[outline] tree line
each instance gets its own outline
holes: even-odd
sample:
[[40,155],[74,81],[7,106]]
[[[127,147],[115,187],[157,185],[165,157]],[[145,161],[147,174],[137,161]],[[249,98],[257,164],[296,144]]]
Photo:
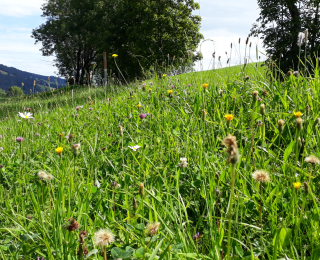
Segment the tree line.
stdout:
[[[165,71],[190,66],[201,56],[194,52],[203,36],[199,31],[201,18],[193,14],[194,10],[199,9],[199,5],[192,0],[64,0],[50,0],[42,6],[43,16],[47,21],[32,31],[32,35],[36,43],[42,42],[41,52],[45,56],[55,55],[55,62],[59,75],[70,78],[77,84],[83,84],[90,81],[90,71],[94,71],[103,77],[103,52],[107,52],[108,75],[123,80],[141,79],[146,77],[148,72],[160,74]],[[112,57],[112,54],[118,54],[117,58]]]

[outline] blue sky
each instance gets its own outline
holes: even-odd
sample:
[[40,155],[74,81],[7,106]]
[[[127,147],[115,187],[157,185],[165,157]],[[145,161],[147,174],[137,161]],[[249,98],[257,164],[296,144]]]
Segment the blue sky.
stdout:
[[[45,0],[0,0],[0,64],[13,67],[30,72],[48,76],[53,76],[56,69],[52,65],[53,57],[43,57],[40,50],[41,44],[34,45],[34,40],[30,37],[32,30],[45,21],[41,16],[42,12],[40,9]],[[215,42],[207,41],[203,43],[201,48],[204,58],[202,66],[205,70],[212,67],[211,55],[215,50],[217,56],[222,56],[221,61],[224,66],[227,59],[225,52],[230,53],[230,43],[233,42],[238,47],[238,39],[241,38],[241,54],[243,58],[244,52],[244,43],[252,25],[259,15],[259,10],[257,4],[257,0],[228,0],[224,1],[218,0],[194,0],[200,3],[200,10],[195,12],[202,17],[202,22],[201,31],[206,39],[210,39]],[[250,39],[254,48],[251,52],[251,58],[255,61],[255,45],[258,44],[259,50],[263,51],[261,43],[258,39]],[[239,64],[240,60],[239,55],[235,56],[235,50],[233,47],[232,64]],[[198,71],[201,67],[199,62],[195,67]]]

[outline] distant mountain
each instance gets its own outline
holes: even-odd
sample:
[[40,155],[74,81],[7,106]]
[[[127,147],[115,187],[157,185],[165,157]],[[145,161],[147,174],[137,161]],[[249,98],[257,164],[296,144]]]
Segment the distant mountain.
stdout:
[[[36,74],[23,71],[17,69],[12,67],[8,67],[4,65],[0,64],[0,88],[6,91],[13,86],[17,86],[21,87],[21,84],[24,83],[23,90],[25,94],[30,94],[30,89],[33,90],[33,83],[35,79],[36,85],[34,89],[36,93],[36,91],[41,92],[44,90],[49,90],[48,76],[44,76]],[[66,83],[66,79],[57,78],[59,77],[50,76],[50,89],[55,88],[60,88],[65,87]]]

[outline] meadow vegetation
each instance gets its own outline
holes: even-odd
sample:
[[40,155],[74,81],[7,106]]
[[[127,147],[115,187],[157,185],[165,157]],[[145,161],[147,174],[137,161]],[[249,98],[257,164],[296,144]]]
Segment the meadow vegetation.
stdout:
[[175,76],[163,75],[146,81],[122,85],[110,84],[106,87],[90,87],[66,88],[17,100],[6,100],[1,104],[0,157],[0,259],[144,259],[271,259],[319,259],[320,251],[319,228],[319,147],[320,142],[319,123],[320,82],[317,63],[312,74],[305,72],[282,74],[278,77],[266,76],[263,68],[254,64]]

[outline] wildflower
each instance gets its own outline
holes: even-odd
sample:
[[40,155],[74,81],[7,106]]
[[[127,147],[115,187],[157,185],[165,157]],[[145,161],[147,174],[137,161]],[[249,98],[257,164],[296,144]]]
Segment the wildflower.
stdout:
[[293,184],[293,185],[296,190],[300,188],[301,184],[300,182],[296,182],[294,183]]
[[168,94],[172,94],[173,92],[173,90],[168,90]]
[[299,112],[293,112],[293,113],[297,119],[298,118],[301,117],[302,113],[303,112],[297,111]]
[[239,161],[239,154],[237,145],[236,141],[236,137],[229,134],[223,141],[223,144],[228,147],[228,148],[227,152],[229,156],[228,159],[228,163],[230,163],[234,165]]
[[37,174],[40,179],[45,179],[46,174],[47,176],[46,172],[43,171],[39,171],[38,174]]
[[115,58],[119,56],[117,54],[113,54],[113,55],[111,56]]
[[284,129],[284,127],[285,121],[281,119],[279,120],[278,121],[278,129],[280,133],[282,133]]
[[22,137],[17,137],[16,140],[18,142],[23,142],[24,140],[24,138]]
[[257,125],[259,127],[261,127],[263,124],[262,120],[257,120],[256,126]]
[[194,241],[195,240],[199,240],[200,238],[200,233],[198,232],[192,237]]
[[77,105],[76,110],[81,110],[79,109],[84,107],[83,106],[78,106]]
[[188,158],[183,157],[179,159],[181,160],[179,161],[181,161],[178,165],[183,168],[186,168],[188,166],[187,159]]
[[101,186],[100,182],[99,182],[97,179],[94,183],[95,186],[99,189]]
[[149,92],[153,91],[151,90],[153,89],[149,88]]
[[61,154],[63,150],[63,147],[58,147],[54,150],[59,154]]
[[93,110],[92,109],[92,107],[89,107],[89,111]]
[[305,160],[306,163],[309,163],[313,165],[315,164],[319,164],[320,162],[320,161],[316,156],[312,155],[311,155],[305,158]]
[[297,76],[299,73],[299,71],[295,71],[294,70],[293,75]]
[[70,231],[70,232],[75,230],[79,228],[79,224],[76,220],[72,219],[71,220],[71,221],[69,225],[66,229]]
[[79,115],[80,114],[75,114],[75,117],[78,117]]
[[228,122],[229,122],[234,119],[234,115],[232,114],[227,114],[223,117],[225,117]]
[[0,147],[0,151],[3,151],[5,149],[2,147]]
[[168,75],[164,74],[163,73],[163,77],[166,77]]
[[246,76],[244,79],[248,81],[250,78],[249,76]]
[[74,145],[73,143],[72,150],[73,148],[73,153],[75,157],[79,155],[80,145],[80,143],[75,143]]
[[53,178],[54,177],[50,174],[46,174],[44,178],[43,179],[47,181],[51,181]]
[[306,39],[305,34],[306,33],[300,32],[299,31],[297,44],[300,48],[301,46]]
[[149,82],[150,85],[153,85],[153,82]]
[[270,180],[270,178],[269,173],[263,170],[256,170],[252,175],[253,179],[260,182],[269,182]]
[[4,138],[2,137],[4,136],[0,135],[0,139]]
[[122,186],[120,184],[114,181],[111,181],[111,187],[115,188],[119,188]]
[[135,151],[141,147],[142,146],[136,145],[134,146],[127,146],[130,148],[134,151]]
[[140,108],[141,106],[141,104],[138,104],[137,107]]
[[103,247],[108,246],[112,243],[113,243],[115,239],[114,235],[110,229],[101,229],[97,231],[94,236],[94,243],[96,246],[100,246]]
[[289,78],[292,74],[292,72],[290,71],[289,72],[288,70],[287,75]]
[[303,121],[300,117],[296,119],[296,128],[299,130],[303,129]]
[[209,85],[210,84],[204,83],[203,86],[204,89],[206,89]]
[[41,135],[38,133],[36,133],[35,136],[38,137]]
[[148,223],[146,228],[147,232],[147,234],[150,234],[152,236],[156,234],[157,233],[160,226],[160,222],[155,222],[153,223]]
[[33,118],[32,115],[32,113],[28,112],[27,113],[23,113],[19,112],[18,114],[21,118],[30,119],[28,118]]
[[140,119],[144,119],[146,116],[146,115],[142,113],[142,114],[139,115]]
[[204,118],[206,118],[204,117],[208,114],[207,113],[206,109],[202,109],[202,114]]

